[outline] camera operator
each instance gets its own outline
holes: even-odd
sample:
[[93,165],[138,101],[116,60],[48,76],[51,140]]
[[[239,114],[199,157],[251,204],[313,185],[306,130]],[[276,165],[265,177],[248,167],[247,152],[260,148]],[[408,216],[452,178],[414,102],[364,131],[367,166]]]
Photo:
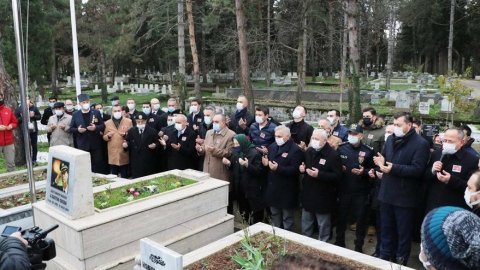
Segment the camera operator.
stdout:
[[30,265],[31,266],[27,251],[28,242],[22,237],[20,232],[16,232],[7,237],[3,238],[0,242],[0,270],[19,270],[30,269]]

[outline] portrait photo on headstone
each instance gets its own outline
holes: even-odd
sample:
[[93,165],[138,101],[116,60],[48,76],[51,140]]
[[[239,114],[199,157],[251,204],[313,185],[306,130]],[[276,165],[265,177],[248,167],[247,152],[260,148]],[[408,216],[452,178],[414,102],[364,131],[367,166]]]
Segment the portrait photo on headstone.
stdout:
[[69,162],[64,161],[56,158],[53,158],[52,162],[51,179],[51,186],[58,190],[63,192],[67,194],[68,193],[69,175],[69,169],[70,167]]

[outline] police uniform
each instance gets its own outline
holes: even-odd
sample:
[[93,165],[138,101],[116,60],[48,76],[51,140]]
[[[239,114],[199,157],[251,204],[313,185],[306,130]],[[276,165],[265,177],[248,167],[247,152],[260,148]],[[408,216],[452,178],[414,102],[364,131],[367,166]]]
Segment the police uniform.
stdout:
[[[369,181],[368,171],[374,167],[373,158],[374,154],[374,150],[360,141],[358,147],[348,142],[341,145],[338,150],[344,167],[343,177],[338,187],[339,191],[338,222],[336,236],[336,244],[345,248],[345,234],[348,218],[352,213],[356,219],[356,231],[355,250],[361,252],[363,247],[366,230],[366,224],[369,201],[369,194],[371,185]],[[349,134],[358,134],[363,132],[362,127],[359,125],[350,127]],[[352,169],[358,169],[363,167],[363,175],[357,175],[352,173]]]

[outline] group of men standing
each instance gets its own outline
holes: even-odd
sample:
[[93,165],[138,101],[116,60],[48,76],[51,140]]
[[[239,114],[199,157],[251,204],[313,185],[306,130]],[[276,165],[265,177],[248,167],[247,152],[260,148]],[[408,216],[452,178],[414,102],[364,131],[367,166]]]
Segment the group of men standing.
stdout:
[[[409,258],[412,235],[420,228],[418,222],[428,210],[445,205],[469,208],[464,195],[469,177],[478,169],[478,155],[471,147],[471,140],[468,127],[448,129],[439,143],[421,133],[421,123],[405,112],[395,114],[389,126],[378,116],[374,108],[364,108],[361,122],[350,127],[342,126],[340,112],[333,110],[327,112],[327,117],[319,120],[317,129],[305,122],[307,111],[304,106],[297,106],[292,113],[293,120],[283,126],[271,117],[268,107],[258,106],[253,113],[248,110],[248,99],[244,96],[238,97],[235,112],[227,117],[222,109],[209,106],[202,108],[201,100],[191,99],[188,115],[182,114],[175,99],[168,100],[166,109],[162,110],[158,98],[143,103],[141,111],[137,111],[134,99],[129,98],[123,107],[117,97],[112,98],[111,116],[103,113],[101,104],[92,105],[88,95],[82,93],[78,96],[79,110],[73,111],[71,100],[60,102],[52,101],[50,107],[45,110],[43,119],[35,106],[29,110],[32,124],[41,119],[46,123],[51,145],[69,145],[90,153],[93,172],[107,172],[122,176],[135,178],[172,169],[196,169],[209,173],[213,177],[230,182],[230,212],[235,199],[241,212],[250,222],[264,221],[264,214],[269,215],[273,225],[289,230],[294,230],[294,212],[301,206],[301,232],[312,237],[317,228],[319,240],[326,241],[332,238],[332,228],[336,227],[335,244],[345,247],[345,230],[353,221],[356,225],[355,251],[362,252],[368,225],[375,224],[377,231],[377,247],[374,255],[384,259],[406,264]],[[4,154],[11,151],[8,146],[12,139],[5,133],[17,127],[14,115],[6,112],[0,96],[0,146]],[[39,130],[34,125],[32,132]]]

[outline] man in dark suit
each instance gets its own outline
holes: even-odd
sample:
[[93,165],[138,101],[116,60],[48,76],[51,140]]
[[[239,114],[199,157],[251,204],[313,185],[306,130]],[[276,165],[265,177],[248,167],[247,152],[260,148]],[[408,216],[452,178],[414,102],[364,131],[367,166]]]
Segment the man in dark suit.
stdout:
[[[55,97],[49,97],[49,102],[48,106],[44,111],[42,117],[40,121],[42,125],[47,125],[50,117],[54,115],[53,111],[53,107],[56,102],[57,102],[57,98]],[[47,137],[49,144],[50,142],[51,132],[47,132]]]
[[299,167],[303,159],[303,152],[292,140],[289,128],[285,126],[279,126],[275,128],[275,142],[270,145],[268,149],[268,155],[262,156],[262,165],[269,171],[268,175],[266,191],[266,204],[270,207],[272,222],[274,226],[293,231],[294,227],[294,210],[298,204],[298,187]]
[[169,136],[165,135],[160,139],[160,143],[166,153],[167,161],[168,159],[167,166],[168,170],[179,169],[181,170],[186,169],[196,169],[198,157],[195,147],[195,139],[196,139],[194,131],[188,126],[187,117],[182,114],[175,115],[175,132]]
[[198,128],[203,122],[204,115],[202,111],[201,112],[202,104],[202,103],[200,99],[194,98],[190,101],[189,113],[190,113],[187,118],[188,118],[188,122],[190,126],[191,127],[195,130],[198,130]]
[[157,115],[160,119],[160,123],[161,127],[162,128],[167,126],[166,117],[166,112],[165,112],[161,109],[161,105],[159,100],[156,98],[152,98],[150,101],[150,102],[152,113],[153,114]]
[[[38,109],[31,100],[27,100],[26,104],[29,106],[29,117],[30,117],[28,125],[28,129],[30,137],[30,141],[32,148],[31,155],[33,166],[37,165],[36,161],[37,157],[38,133],[38,128],[37,121],[42,118],[41,114]],[[18,125],[22,127],[22,120],[23,122],[22,113],[22,109],[20,105],[15,111],[15,115],[18,121]],[[48,124],[48,119],[47,122]]]
[[143,112],[138,112],[135,116],[136,125],[128,130],[126,140],[123,144],[124,150],[129,150],[130,158],[130,162],[132,178],[137,178],[149,175],[155,172],[154,168],[156,167],[155,158],[155,152],[158,145],[158,135],[156,130],[146,125],[147,117]]
[[101,115],[104,122],[109,120],[111,119],[111,115],[105,112],[104,112],[103,108],[103,104],[101,103],[96,103],[94,109],[95,107],[95,110],[99,111]]
[[380,258],[395,261],[400,264],[406,265],[410,256],[412,235],[414,223],[415,214],[421,188],[422,179],[430,154],[428,142],[418,135],[413,127],[413,118],[410,113],[404,112],[399,112],[394,115],[394,134],[388,137],[381,154],[379,152],[373,160],[383,174],[378,197],[380,204],[381,228],[381,239]]
[[154,129],[157,133],[158,134],[161,130],[162,126],[160,121],[160,117],[155,114],[152,113],[152,109],[150,104],[151,103],[147,101],[142,103],[142,111],[146,116],[147,117],[146,121],[146,125]]
[[102,133],[105,127],[104,122],[99,111],[90,109],[90,97],[86,94],[81,94],[77,97],[82,110],[80,110],[75,112],[72,117],[69,132],[74,134],[77,146],[77,148],[90,153],[91,157],[91,167],[93,172],[102,173],[103,169],[103,164],[106,164],[103,153],[103,146]]
[[248,110],[248,100],[245,95],[240,95],[237,100],[236,107],[236,112],[231,115],[228,122],[229,129],[233,130],[237,134],[244,134],[248,136],[250,132],[250,127],[255,120],[255,118]]
[[296,144],[300,146],[301,149],[305,151],[310,143],[310,139],[314,130],[313,127],[305,122],[305,118],[307,112],[305,107],[299,104],[294,110],[292,114],[293,120],[289,123],[285,125],[291,129],[292,138]]

